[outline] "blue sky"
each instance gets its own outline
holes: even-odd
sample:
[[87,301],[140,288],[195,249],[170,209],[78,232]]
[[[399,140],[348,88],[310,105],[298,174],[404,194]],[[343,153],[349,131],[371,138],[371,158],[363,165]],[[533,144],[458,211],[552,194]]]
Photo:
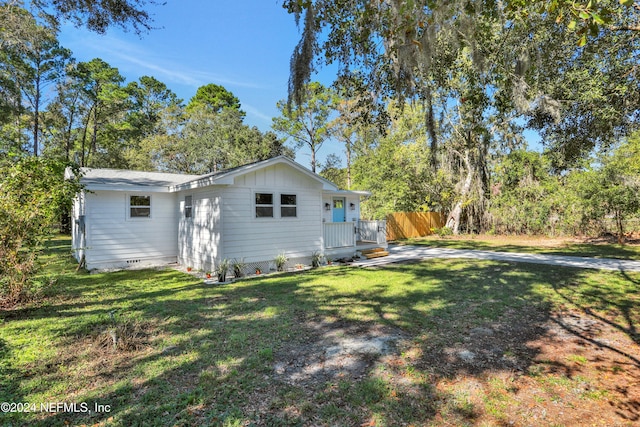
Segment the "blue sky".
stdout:
[[110,29],[105,36],[65,25],[60,34],[61,44],[71,50],[78,61],[87,61],[99,57],[118,69],[128,82],[149,74],[163,82],[186,102],[194,95],[198,87],[210,83],[220,84],[235,94],[241,101],[243,110],[247,113],[246,122],[263,130],[269,130],[272,116],[277,115],[276,102],[286,96],[289,58],[300,35],[293,19],[281,6],[281,1],[237,0],[232,2],[203,0],[170,0],[163,6],[148,7],[158,28],[139,36],[132,32],[125,32],[117,28]]

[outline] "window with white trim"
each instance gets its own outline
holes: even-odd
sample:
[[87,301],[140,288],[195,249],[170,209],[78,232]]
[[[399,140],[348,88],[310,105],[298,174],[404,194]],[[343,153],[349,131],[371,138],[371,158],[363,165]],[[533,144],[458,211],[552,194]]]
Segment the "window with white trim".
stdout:
[[184,204],[184,216],[187,218],[191,218],[193,213],[192,196],[190,195],[186,196],[185,195]]
[[280,194],[280,212],[282,218],[289,217],[297,217],[297,195],[293,194]]
[[129,198],[129,210],[130,218],[151,218],[151,196],[131,195]]
[[274,214],[273,193],[255,193],[255,214],[256,218],[273,218]]

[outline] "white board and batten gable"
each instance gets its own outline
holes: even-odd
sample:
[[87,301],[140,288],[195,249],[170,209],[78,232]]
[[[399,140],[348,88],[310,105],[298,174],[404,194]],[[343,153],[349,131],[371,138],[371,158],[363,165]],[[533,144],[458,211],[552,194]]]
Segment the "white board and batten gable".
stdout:
[[[223,258],[243,260],[247,263],[271,260],[283,252],[291,259],[309,257],[314,251],[323,251],[321,211],[323,191],[337,191],[337,186],[285,157],[277,158],[213,174],[176,186],[181,198],[181,213],[179,238],[184,251],[179,254],[179,262],[207,271],[213,270],[215,260]],[[191,200],[192,206],[189,219],[185,214],[185,202]],[[210,207],[215,207],[217,215],[209,216]]]
[[335,185],[283,156],[215,173],[200,176],[98,169],[84,169],[82,181],[86,190],[77,198],[73,213],[74,217],[73,243],[78,259],[83,255],[87,268],[121,268],[178,261],[183,265],[212,272],[220,259],[243,259],[248,263],[271,260],[280,253],[285,253],[291,259],[308,257],[314,252],[323,252],[323,222],[331,222],[324,205],[335,197],[342,197],[358,206],[348,213],[359,216],[359,198],[363,193],[340,191]]

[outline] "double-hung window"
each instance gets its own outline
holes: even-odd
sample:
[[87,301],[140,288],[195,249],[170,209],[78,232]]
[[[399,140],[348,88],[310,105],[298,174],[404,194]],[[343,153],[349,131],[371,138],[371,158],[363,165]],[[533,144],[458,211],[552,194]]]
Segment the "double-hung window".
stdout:
[[130,218],[151,218],[151,196],[131,195],[129,198],[129,208]]
[[297,217],[297,196],[294,194],[280,194],[280,212],[282,218],[289,217]]
[[255,214],[256,218],[273,218],[274,214],[274,202],[272,193],[255,193]]

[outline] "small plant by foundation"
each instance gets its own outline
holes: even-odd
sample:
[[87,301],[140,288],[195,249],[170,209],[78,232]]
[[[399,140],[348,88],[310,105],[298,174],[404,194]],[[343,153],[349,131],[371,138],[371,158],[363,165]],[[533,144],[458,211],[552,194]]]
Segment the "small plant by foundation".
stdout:
[[[234,277],[239,278],[243,277],[245,275],[244,271],[246,267],[246,263],[244,262],[244,258],[240,258],[242,259],[234,259],[232,263],[232,268],[234,273]],[[257,273],[258,275],[257,270],[259,270],[260,269],[256,269],[256,275]]]
[[218,282],[222,282],[221,283],[226,281],[226,276],[230,266],[230,261],[227,259],[223,259],[216,265],[216,269],[215,270],[218,278]]
[[320,252],[316,251],[315,250],[312,254],[312,262],[311,264],[313,268],[316,268],[320,266],[322,262],[323,256]]
[[276,270],[280,272],[284,271],[284,267],[288,259],[285,253],[280,253],[282,254],[278,254],[274,259],[274,262],[276,266]]

